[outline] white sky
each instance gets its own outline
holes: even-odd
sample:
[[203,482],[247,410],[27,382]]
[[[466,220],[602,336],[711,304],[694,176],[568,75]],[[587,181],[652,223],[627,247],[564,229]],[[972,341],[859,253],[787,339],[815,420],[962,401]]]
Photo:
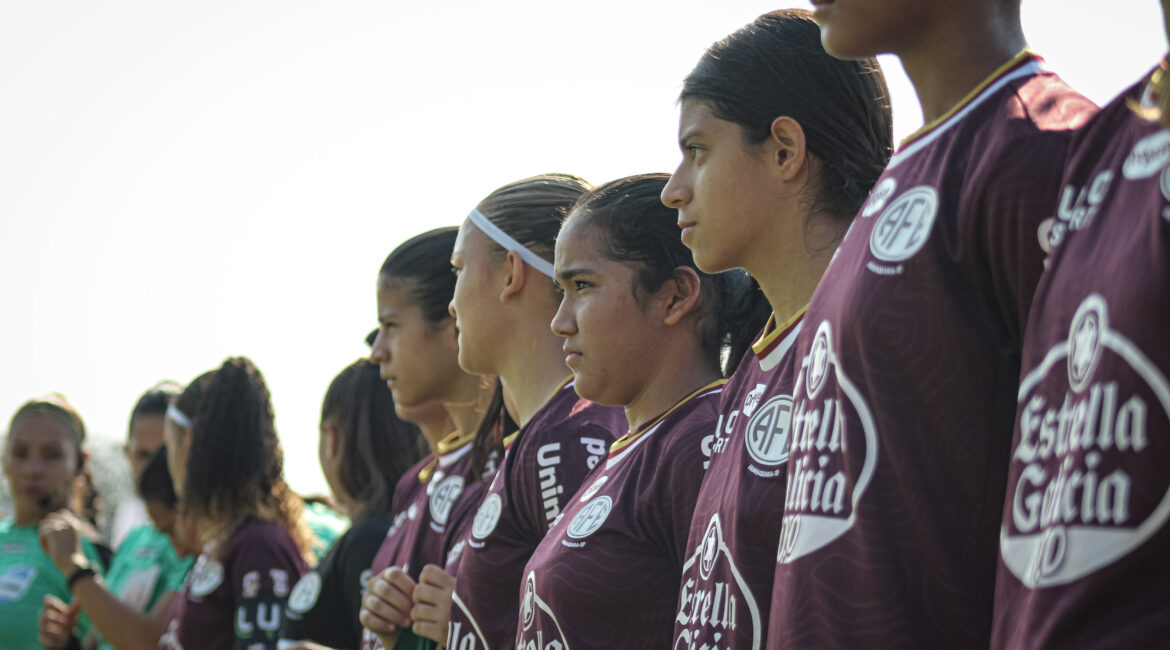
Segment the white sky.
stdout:
[[[268,379],[286,452],[286,472],[295,490],[324,490],[315,454],[320,399],[332,376],[366,351],[362,338],[375,324],[374,281],[380,262],[399,241],[430,227],[456,224],[481,197],[503,183],[550,170],[577,173],[596,183],[635,173],[673,170],[676,162],[677,95],[681,80],[707,46],[767,10],[804,3],[597,0],[581,3],[539,1],[454,3],[257,1],[241,2],[2,0],[0,9],[0,429],[23,400],[55,389],[77,404],[95,437],[123,437],[129,411],[140,392],[164,377],[186,382],[233,354],[252,356]],[[1165,50],[1161,13],[1155,0],[1024,0],[1026,32],[1049,65],[1095,101],[1105,102],[1151,67]],[[893,94],[897,137],[911,133],[921,122],[913,92],[896,62],[883,60]]]

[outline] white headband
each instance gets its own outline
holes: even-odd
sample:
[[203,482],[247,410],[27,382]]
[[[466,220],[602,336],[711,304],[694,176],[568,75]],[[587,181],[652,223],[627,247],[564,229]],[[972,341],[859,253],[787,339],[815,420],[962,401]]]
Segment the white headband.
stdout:
[[473,209],[468,218],[485,234],[506,250],[517,252],[521,259],[538,271],[550,278],[554,278],[554,266],[550,263],[510,236],[490,221],[477,209]]
[[169,405],[166,413],[167,417],[177,424],[187,429],[191,429],[192,425],[191,421],[175,404]]

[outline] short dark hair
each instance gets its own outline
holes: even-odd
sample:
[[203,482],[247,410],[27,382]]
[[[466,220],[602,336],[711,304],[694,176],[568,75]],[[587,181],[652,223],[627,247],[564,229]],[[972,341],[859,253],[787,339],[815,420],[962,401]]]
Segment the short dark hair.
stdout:
[[154,501],[160,503],[169,509],[176,509],[178,501],[167,463],[167,450],[165,445],[155,451],[145,466],[139,478],[137,488],[139,496],[145,501]]
[[[448,307],[454,292],[455,279],[450,260],[458,230],[455,226],[432,230],[415,236],[396,247],[384,261],[379,273],[382,283],[399,284],[409,291],[412,299],[419,307],[425,320],[430,323],[438,323],[450,318]],[[367,342],[372,346],[374,341],[367,337]]]
[[422,458],[424,442],[417,426],[400,420],[396,415],[391,391],[381,377],[378,365],[362,358],[342,371],[330,384],[323,401],[321,415],[321,424],[332,423],[341,437],[341,470],[339,474],[340,486],[351,499],[374,511],[390,513],[396,484],[403,474]]
[[141,395],[132,411],[128,428],[132,430],[135,419],[140,416],[156,415],[161,416],[165,415],[168,407],[183,391],[183,387],[175,382],[163,381],[154,386]]
[[888,90],[878,61],[872,57],[854,60],[836,59],[823,50],[819,28],[807,10],[785,9],[766,14],[711,46],[684,81],[680,100],[695,99],[706,103],[717,118],[740,125],[746,142],[753,145],[770,137],[772,121],[785,115],[799,123],[805,135],[807,149],[819,164],[820,186],[813,198],[813,212],[851,221],[886,166],[893,149],[892,120]]

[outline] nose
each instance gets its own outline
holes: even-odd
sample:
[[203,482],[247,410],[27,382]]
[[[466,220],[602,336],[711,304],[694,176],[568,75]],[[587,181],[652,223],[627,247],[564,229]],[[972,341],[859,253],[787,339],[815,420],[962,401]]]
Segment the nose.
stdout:
[[663,204],[669,208],[680,209],[689,203],[692,199],[692,193],[689,181],[684,173],[681,164],[679,168],[674,172],[661,192],[660,199]]
[[388,362],[390,358],[389,350],[387,345],[381,328],[379,328],[371,346],[370,361],[374,363],[381,364]]
[[559,337],[566,338],[576,333],[577,329],[575,318],[570,303],[571,299],[567,296],[563,297],[556,313],[550,324],[551,331]]
[[448,308],[448,312],[451,318],[457,318],[455,303],[453,298],[449,303]]

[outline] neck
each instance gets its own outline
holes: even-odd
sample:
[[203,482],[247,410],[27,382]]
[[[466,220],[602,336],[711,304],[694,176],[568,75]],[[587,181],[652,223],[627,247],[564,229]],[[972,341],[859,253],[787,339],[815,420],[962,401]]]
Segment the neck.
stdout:
[[[987,15],[959,15],[947,26],[929,32],[920,42],[897,53],[908,76],[914,86],[922,109],[924,122],[929,123],[942,117],[982,81],[1027,46],[1017,14],[986,16]],[[968,3],[977,12],[984,3]]]
[[641,392],[625,405],[625,412],[631,433],[638,430],[698,389],[720,378],[718,367],[712,364],[693,339],[692,328],[688,327],[678,333],[684,335],[690,340],[671,346],[668,341],[663,347],[665,353],[658,357],[663,362],[648,376]]
[[776,264],[774,258],[746,269],[758,282],[763,293],[774,313],[778,322],[785,322],[806,306],[826,269],[839,241],[815,253],[802,249],[803,255],[797,264]]
[[551,314],[547,319],[539,320],[542,325],[541,332],[532,327],[517,328],[512,336],[513,345],[509,346],[499,373],[500,378],[515,410],[516,422],[523,427],[553,395],[556,389],[571,373],[564,363],[561,339],[552,334],[546,325],[552,319]]
[[467,435],[473,433],[477,430],[482,414],[480,402],[481,387],[482,381],[478,375],[464,373],[457,386],[450,396],[442,401],[442,405],[455,429],[461,435]]
[[451,432],[453,425],[445,409],[437,409],[434,414],[416,421],[431,453],[437,455],[438,443]]
[[14,515],[14,521],[15,525],[25,527],[36,526],[46,513],[40,509],[35,507],[31,508],[22,508],[18,506],[15,510]]
[[355,500],[349,499],[342,499],[338,498],[338,506],[352,522],[355,521],[365,514],[368,509],[365,505]]

